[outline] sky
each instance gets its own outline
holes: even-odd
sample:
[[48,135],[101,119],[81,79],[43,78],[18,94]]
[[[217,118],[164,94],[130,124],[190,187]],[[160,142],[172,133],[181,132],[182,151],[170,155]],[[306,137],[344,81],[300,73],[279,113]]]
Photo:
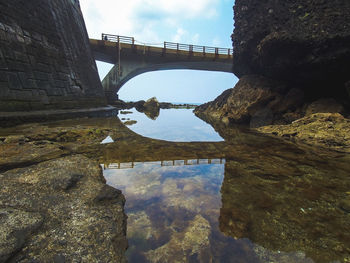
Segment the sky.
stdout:
[[[84,17],[88,33],[90,38],[101,39],[101,34],[104,33],[134,37],[139,42],[154,44],[162,43],[166,41],[228,48],[232,48],[231,36],[233,29],[233,10],[234,0],[127,0],[79,0]],[[145,73],[137,76],[126,83],[119,91],[119,98],[128,101],[146,100],[155,96],[160,102],[177,102],[202,103],[213,100],[225,90],[233,87],[237,80],[234,74],[206,71],[184,70],[167,70]],[[113,65],[96,61],[101,81],[113,66]]]

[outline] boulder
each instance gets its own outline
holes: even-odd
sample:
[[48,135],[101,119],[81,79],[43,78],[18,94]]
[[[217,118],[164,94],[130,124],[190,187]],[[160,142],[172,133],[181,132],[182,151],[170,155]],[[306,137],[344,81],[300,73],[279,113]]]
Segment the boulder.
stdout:
[[159,115],[160,109],[160,105],[158,101],[155,97],[152,97],[145,102],[143,106],[144,108],[144,112],[150,119],[155,120]]

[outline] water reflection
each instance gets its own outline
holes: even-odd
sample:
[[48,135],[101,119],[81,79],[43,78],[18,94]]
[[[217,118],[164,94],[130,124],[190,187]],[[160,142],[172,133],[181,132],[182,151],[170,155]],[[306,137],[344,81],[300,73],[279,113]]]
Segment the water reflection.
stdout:
[[[349,207],[350,195],[350,156],[333,152],[288,143],[235,128],[229,128],[213,125],[219,134],[225,138],[225,142],[200,142],[184,143],[160,141],[137,136],[130,139],[120,139],[115,143],[105,145],[103,157],[100,162],[105,164],[104,174],[109,184],[123,190],[127,200],[126,209],[128,216],[129,262],[327,262],[350,262],[350,211]],[[224,163],[209,161],[226,159]]]
[[[135,121],[129,128],[133,131],[141,135],[151,138],[172,141],[182,141],[186,142],[193,141],[221,141],[223,140],[212,127],[200,119],[195,117],[191,109],[162,109],[156,114],[147,112],[141,113],[133,108],[127,116],[128,125],[131,121]],[[125,115],[121,115],[121,119],[126,119]]]

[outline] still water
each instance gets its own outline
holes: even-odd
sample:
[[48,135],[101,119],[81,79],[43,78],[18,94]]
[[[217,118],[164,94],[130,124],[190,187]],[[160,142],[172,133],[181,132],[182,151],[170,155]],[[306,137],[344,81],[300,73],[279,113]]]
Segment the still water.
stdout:
[[[104,175],[108,184],[122,190],[126,198],[125,212],[128,216],[127,231],[129,246],[127,253],[129,262],[350,262],[350,159],[349,155],[297,145],[236,128],[231,128],[216,126],[215,130],[209,125],[195,117],[191,110],[168,109],[161,111],[158,117],[153,120],[134,110],[128,114],[118,115],[122,121],[138,121],[128,128],[145,137],[164,140],[169,142],[147,139],[133,139],[123,151],[127,151],[126,158],[118,157],[114,163],[110,161],[104,164]],[[120,156],[119,152],[113,153],[113,143],[108,153],[109,160],[114,155]]]
[[121,114],[120,118],[123,122],[133,120],[138,121],[134,124],[129,126],[131,130],[141,135],[155,139],[174,141],[182,141],[186,142],[193,141],[223,141],[222,137],[209,125],[200,119],[195,117],[191,109],[160,109],[159,115],[153,120],[143,113],[141,113],[134,109],[122,112],[126,112],[129,114]]

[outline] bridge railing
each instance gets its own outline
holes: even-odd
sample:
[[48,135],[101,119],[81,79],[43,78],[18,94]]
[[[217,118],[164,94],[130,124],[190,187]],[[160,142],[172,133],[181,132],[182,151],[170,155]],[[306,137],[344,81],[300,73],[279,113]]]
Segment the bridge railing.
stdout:
[[230,55],[228,56],[232,55],[232,50],[228,48],[222,48],[206,46],[194,45],[177,43],[173,42],[164,42],[164,48],[167,49],[171,49],[180,51],[197,52],[205,54],[208,53],[215,54]]
[[[167,49],[179,51],[186,51],[191,53],[195,52],[204,54],[226,55],[231,56],[232,54],[232,49],[226,48],[222,48],[206,46],[194,45],[188,44],[184,44],[172,42],[164,42],[163,46],[165,53]],[[102,33],[102,40],[128,44],[134,45],[136,40],[132,37],[122,36],[118,35],[106,34]],[[155,46],[157,45],[147,44],[151,46]]]
[[110,41],[114,42],[130,44],[134,45],[135,43],[135,39],[132,37],[122,36],[118,35],[106,34],[102,33],[102,40]]
[[[176,160],[167,160],[151,162],[143,162],[142,163],[158,165],[162,167],[165,166],[189,166],[193,165],[214,164],[222,164],[226,163],[224,158],[217,158],[215,159],[196,159]],[[103,169],[129,169],[134,168],[136,164],[141,162],[136,162],[133,161],[129,162],[121,162],[105,164],[103,165]]]

